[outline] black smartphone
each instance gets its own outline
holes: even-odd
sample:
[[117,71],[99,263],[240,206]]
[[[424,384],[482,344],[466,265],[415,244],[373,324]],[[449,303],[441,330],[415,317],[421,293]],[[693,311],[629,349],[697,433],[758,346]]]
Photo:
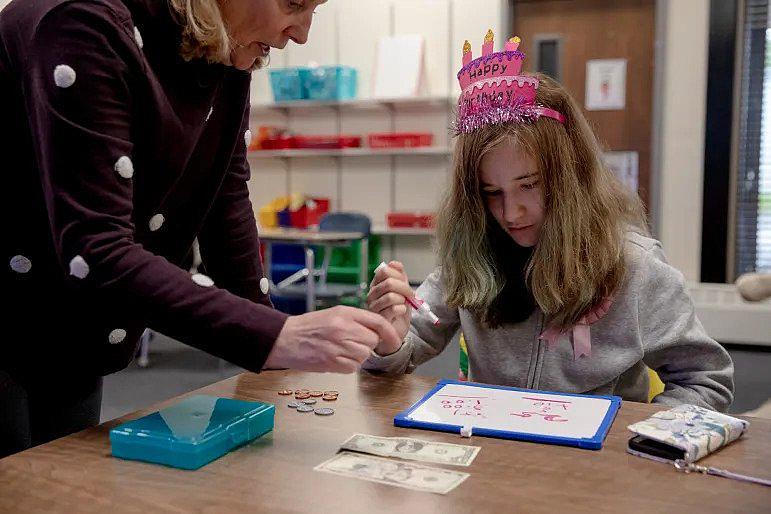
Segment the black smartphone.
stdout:
[[685,450],[680,449],[664,443],[647,438],[643,436],[637,435],[629,440],[628,445],[630,449],[646,454],[670,460],[685,459]]

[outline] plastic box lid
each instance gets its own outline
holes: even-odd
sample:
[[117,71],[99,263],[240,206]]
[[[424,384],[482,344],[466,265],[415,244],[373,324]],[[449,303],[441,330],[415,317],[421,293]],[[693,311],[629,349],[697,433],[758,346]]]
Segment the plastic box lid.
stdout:
[[197,469],[234,449],[265,434],[273,429],[275,408],[272,404],[199,395],[187,398],[174,405],[138,419],[119,425],[110,431],[112,455],[119,458],[157,463],[183,469]]

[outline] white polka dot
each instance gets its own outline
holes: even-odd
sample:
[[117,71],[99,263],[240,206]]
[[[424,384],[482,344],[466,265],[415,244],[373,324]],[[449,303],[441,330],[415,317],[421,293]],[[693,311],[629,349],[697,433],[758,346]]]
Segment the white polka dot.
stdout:
[[245,141],[247,148],[248,148],[251,143],[252,139],[252,134],[251,130],[248,130],[248,128],[244,134]]
[[211,278],[206,275],[200,273],[192,274],[192,280],[198,285],[204,287],[210,287],[214,286],[214,282]]
[[29,272],[32,266],[31,261],[26,257],[22,255],[16,255],[10,259],[10,267],[13,271],[17,273],[24,274]]
[[110,344],[118,344],[122,342],[126,338],[127,332],[123,329],[116,329],[111,331],[108,338]]
[[132,178],[134,173],[134,169],[133,164],[131,160],[128,156],[121,156],[117,161],[114,168],[117,173],[122,177],[128,179]]
[[205,121],[207,121],[208,122],[213,112],[213,107],[210,107],[210,109],[206,117]]
[[67,65],[62,64],[55,67],[54,76],[55,84],[59,87],[63,88],[67,88],[71,86],[75,83],[76,79],[76,73],[74,69]]
[[149,221],[149,227],[152,232],[156,231],[160,229],[165,221],[165,217],[161,214],[153,215]]
[[266,278],[268,277],[263,277],[260,281],[259,283],[260,289],[263,294],[268,294],[270,288],[270,284],[268,279]]
[[141,34],[138,28],[135,25],[134,30],[134,36],[136,43],[141,50],[143,47],[143,39]]
[[70,274],[80,279],[84,279],[90,273],[90,268],[86,261],[79,255],[71,260],[69,265],[70,269]]

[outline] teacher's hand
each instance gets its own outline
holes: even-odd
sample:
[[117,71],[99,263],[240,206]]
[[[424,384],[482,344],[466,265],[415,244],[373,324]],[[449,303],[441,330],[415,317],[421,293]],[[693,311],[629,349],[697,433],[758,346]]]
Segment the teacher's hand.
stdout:
[[330,309],[289,317],[285,323],[264,366],[265,369],[288,368],[305,371],[322,372],[355,373],[371,354],[373,349],[383,340],[390,345],[397,345],[401,343],[395,330],[383,317],[365,310],[341,306],[337,306]]

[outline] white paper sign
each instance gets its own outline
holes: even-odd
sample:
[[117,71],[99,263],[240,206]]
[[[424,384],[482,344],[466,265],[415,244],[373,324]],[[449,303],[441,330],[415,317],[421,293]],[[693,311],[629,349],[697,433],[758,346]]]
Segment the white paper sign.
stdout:
[[380,98],[411,97],[418,95],[420,89],[423,72],[424,48],[424,40],[422,35],[400,35],[379,39],[373,91],[373,97]]
[[606,164],[616,176],[623,183],[632,191],[637,192],[639,184],[639,157],[638,152],[630,151],[620,151],[616,152],[604,152],[604,160]]
[[627,59],[622,59],[587,60],[586,71],[586,85],[585,106],[587,110],[617,110],[625,108],[626,78]]
[[407,417],[414,421],[480,428],[511,432],[571,438],[590,438],[596,435],[611,405],[611,401],[604,398],[570,396],[487,388],[456,384],[447,384],[433,395]]

